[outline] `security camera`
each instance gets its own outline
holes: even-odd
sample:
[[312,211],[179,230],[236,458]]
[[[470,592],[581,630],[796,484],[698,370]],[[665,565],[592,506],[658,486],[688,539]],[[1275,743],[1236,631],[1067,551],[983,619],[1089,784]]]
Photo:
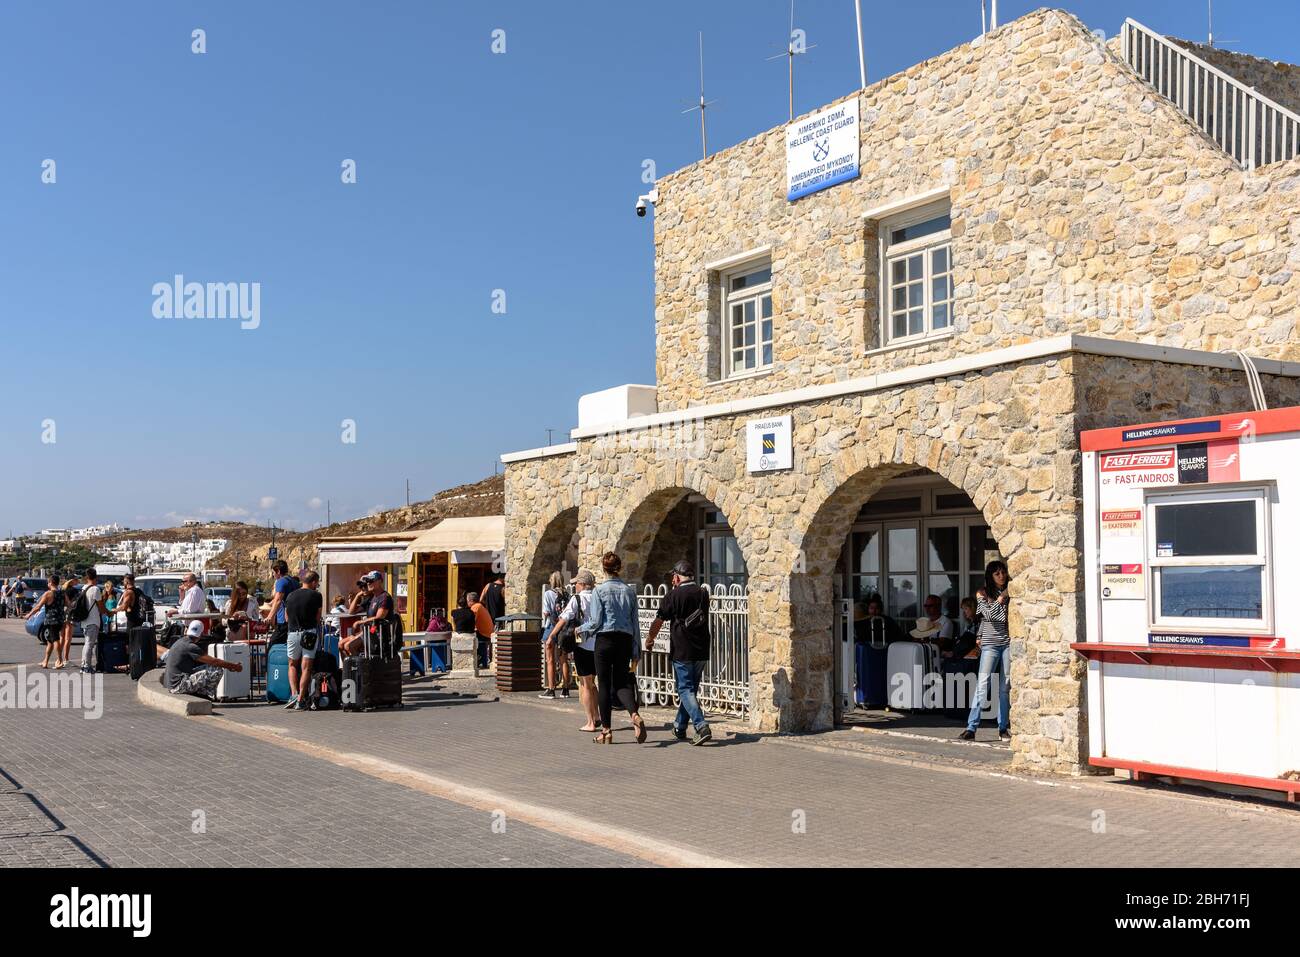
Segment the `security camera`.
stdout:
[[638,217],[645,217],[648,205],[657,204],[658,198],[658,191],[655,189],[650,192],[642,195],[638,197],[635,209]]

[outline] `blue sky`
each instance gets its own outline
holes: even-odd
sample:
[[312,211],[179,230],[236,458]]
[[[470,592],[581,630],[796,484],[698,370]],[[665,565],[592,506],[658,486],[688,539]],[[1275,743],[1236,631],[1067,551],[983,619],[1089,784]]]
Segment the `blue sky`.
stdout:
[[[239,2],[7,0],[0,10],[0,279],[6,411],[0,419],[0,534],[111,521],[137,526],[171,524],[177,516],[224,517],[308,527],[324,521],[327,499],[335,520],[402,503],[408,477],[414,498],[491,474],[500,452],[537,446],[573,426],[580,393],[654,378],[652,226],[632,213],[647,158],[662,175],[698,159],[698,119],[680,113],[697,95],[697,31],[704,30],[710,147],[722,148],[786,121],[785,63],[764,59],[784,49],[789,0],[708,0],[704,2]],[[970,40],[979,30],[979,0],[863,1],[869,82]],[[858,85],[852,0],[801,0],[795,21],[815,47],[797,65],[796,110],[807,111]],[[237,321],[155,319],[153,286],[180,273],[189,281],[261,283],[260,326],[243,330]],[[1300,5],[1288,0],[1219,0],[1215,34],[1256,55],[1300,61]],[[1207,14],[1202,0],[1077,0],[1066,8],[1111,35],[1129,15],[1162,32],[1204,40]],[[1004,22],[1039,4],[1000,0]],[[207,53],[191,53],[193,29],[206,30]],[[357,183],[340,182],[343,160],[356,161]],[[356,421],[356,443],[341,442],[343,419]],[[41,183],[43,160],[55,160],[57,182]],[[491,52],[495,29],[505,30],[505,53]],[[496,289],[505,290],[505,314],[491,311]]]

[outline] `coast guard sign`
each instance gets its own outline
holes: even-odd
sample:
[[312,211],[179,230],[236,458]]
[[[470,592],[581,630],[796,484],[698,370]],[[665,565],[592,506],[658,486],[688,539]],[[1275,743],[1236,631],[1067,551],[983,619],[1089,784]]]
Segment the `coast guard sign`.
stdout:
[[747,424],[747,470],[753,474],[793,468],[791,416],[787,415],[762,420],[752,421]]
[[790,201],[859,176],[859,140],[858,101],[855,97],[840,104],[791,123],[787,126],[787,197]]

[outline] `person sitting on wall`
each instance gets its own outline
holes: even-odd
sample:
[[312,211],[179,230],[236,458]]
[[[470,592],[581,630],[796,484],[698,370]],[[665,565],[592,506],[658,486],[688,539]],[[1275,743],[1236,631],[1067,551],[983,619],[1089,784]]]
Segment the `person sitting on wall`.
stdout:
[[459,597],[458,606],[451,613],[452,623],[454,632],[462,635],[475,633],[475,615],[469,607],[467,599],[468,592]]
[[199,643],[204,633],[202,621],[190,621],[185,634],[173,643],[166,656],[164,683],[171,694],[187,694],[212,699],[225,671],[242,672],[242,663],[223,661],[206,654]]

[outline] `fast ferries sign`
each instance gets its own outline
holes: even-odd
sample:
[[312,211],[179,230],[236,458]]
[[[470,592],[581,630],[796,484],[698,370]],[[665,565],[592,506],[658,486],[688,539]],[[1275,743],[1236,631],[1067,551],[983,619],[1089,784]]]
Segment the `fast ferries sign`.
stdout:
[[1149,487],[1174,486],[1178,484],[1176,453],[1174,447],[1151,449],[1146,448],[1107,453],[1100,455],[1100,483],[1102,487]]

